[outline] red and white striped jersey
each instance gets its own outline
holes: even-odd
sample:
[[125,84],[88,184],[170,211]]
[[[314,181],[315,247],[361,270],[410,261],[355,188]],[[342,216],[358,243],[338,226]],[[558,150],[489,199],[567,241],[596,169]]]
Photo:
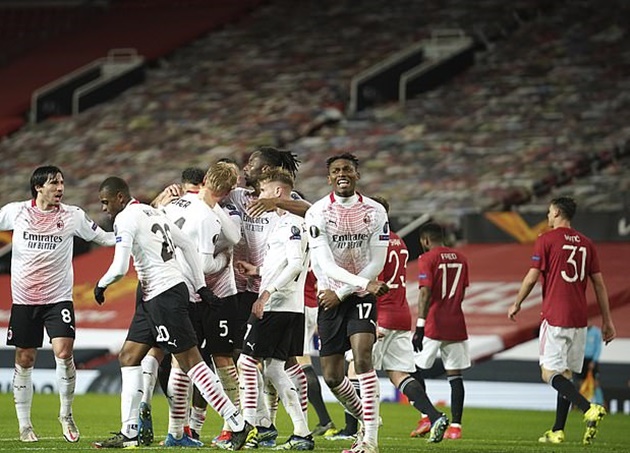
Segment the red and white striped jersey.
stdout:
[[[259,198],[252,189],[238,188],[234,188],[226,198],[225,202],[232,204],[242,213],[242,232],[245,239],[245,246],[247,250],[246,261],[256,266],[262,266],[267,249],[267,239],[270,232],[279,218],[274,212],[269,212],[257,217],[253,217],[247,214],[247,206]],[[257,294],[260,292],[260,276],[251,276],[248,280],[247,290]],[[295,199],[299,199],[298,195],[292,192],[291,196]]]
[[[246,261],[258,267],[262,265],[267,248],[267,237],[273,226],[272,222],[278,219],[276,213],[266,213],[258,217],[253,217],[247,214],[247,208],[249,204],[258,199],[253,190],[242,188],[234,188],[225,200],[234,205],[242,212],[242,232],[245,239],[246,255]],[[247,290],[254,293],[258,294],[260,289],[260,276],[252,276],[248,278]]]
[[[332,253],[335,263],[352,274],[357,275],[370,263],[374,247],[387,247],[389,243],[389,231],[388,218],[385,210],[382,205],[367,197],[357,194],[355,203],[340,203],[332,193],[313,204],[306,214],[306,221],[309,237],[309,245],[314,250],[319,247],[328,247]],[[314,266],[318,283],[318,289],[330,289],[334,291],[346,285],[340,281],[329,277],[320,270],[319,266]],[[366,291],[357,288],[356,295],[366,295]]]
[[72,300],[73,282],[73,237],[77,236],[88,241],[94,241],[101,245],[111,246],[115,244],[114,233],[106,232],[93,222],[80,207],[62,204],[50,211],[42,211],[36,205],[34,200],[6,204],[0,211],[0,231],[13,230],[11,268],[11,284],[13,303],[19,305],[43,305]]

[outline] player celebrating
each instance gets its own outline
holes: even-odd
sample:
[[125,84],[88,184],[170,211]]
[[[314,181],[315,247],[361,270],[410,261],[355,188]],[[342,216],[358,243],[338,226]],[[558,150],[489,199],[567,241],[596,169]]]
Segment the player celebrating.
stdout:
[[[389,241],[389,229],[387,215],[384,208],[373,200],[355,192],[356,183],[360,177],[358,170],[359,160],[351,153],[343,153],[327,159],[328,183],[334,188],[330,194],[316,202],[306,213],[306,222],[309,233],[313,269],[317,278],[319,303],[318,328],[321,339],[320,359],[325,381],[342,405],[358,419],[364,422],[364,436],[356,442],[351,451],[371,453],[378,451],[378,439],[380,391],[378,379],[372,363],[372,349],[376,336],[376,297],[386,293],[388,289],[385,283],[376,280],[384,265]],[[345,373],[344,352],[351,348],[360,385],[362,398],[360,400]]]
[[[185,432],[183,437],[180,433],[180,426],[188,415],[188,391],[190,382],[186,375],[176,366],[172,373],[171,356],[165,356],[164,351],[158,347],[153,347],[141,361],[143,380],[143,393],[139,408],[138,441],[139,445],[151,445],[154,437],[151,410],[151,403],[155,386],[159,372],[160,383],[169,403],[169,424],[168,433],[174,433],[162,443],[185,443],[195,444],[186,437],[195,439],[190,431]],[[181,180],[181,188],[185,196],[189,194],[198,194],[203,184],[205,173],[203,169],[195,167],[188,167],[182,171]],[[152,206],[160,209],[179,198],[178,194],[172,193],[168,188],[163,191],[151,202]],[[139,284],[136,303],[142,303],[142,289]],[[201,215],[192,222],[187,223],[195,225],[203,220]],[[194,290],[189,287],[189,293],[195,303],[196,301]],[[173,406],[178,406],[187,405],[183,410],[173,411]],[[195,201],[193,195],[193,200],[182,204],[181,207],[187,207]],[[182,219],[177,225],[181,227],[186,220]],[[194,312],[196,306],[192,304],[188,306]],[[191,316],[191,320],[194,326],[194,316]],[[179,216],[171,220],[180,220]]]
[[73,279],[73,241],[75,236],[112,247],[115,243],[114,235],[104,231],[88,218],[82,209],[61,203],[64,193],[64,176],[57,166],[43,166],[35,169],[30,180],[32,200],[10,203],[0,209],[0,231],[13,230],[11,269],[12,304],[6,344],[16,346],[13,391],[21,442],[38,442],[31,420],[31,409],[33,397],[32,372],[38,349],[42,346],[44,327],[50,337],[56,364],[56,373],[60,399],[59,419],[65,441],[78,442],[80,434],[72,415],[72,409],[76,380],[76,372],[73,354],[75,331],[75,317],[72,299]]
[[[303,215],[309,205],[303,201],[292,198],[287,200],[281,199],[274,199],[260,200],[260,191],[258,180],[264,171],[273,168],[282,168],[288,171],[294,178],[300,162],[293,153],[264,145],[253,152],[243,170],[245,175],[245,182],[251,189],[237,188],[232,191],[225,201],[232,204],[243,213],[243,230],[247,251],[247,261],[256,266],[261,266],[266,252],[266,245],[267,237],[277,216],[273,211],[277,208],[281,208],[298,215]],[[242,327],[240,332],[244,335],[247,321],[253,302],[257,299],[260,286],[260,275],[255,275],[248,278],[247,292],[239,296],[239,312],[240,316],[238,322]]]
[[[240,240],[240,231],[218,204],[236,184],[237,174],[231,166],[223,163],[216,163],[209,168],[203,179],[202,187],[198,191],[188,190],[182,197],[169,202],[163,209],[169,219],[175,223],[196,246],[201,260],[204,275],[211,275],[220,272],[230,264],[230,257],[226,251],[216,252],[216,246],[220,234],[224,233],[232,246]],[[231,337],[232,314],[236,308],[235,303],[225,305],[223,299],[215,307],[201,302],[196,294],[191,282],[186,280],[190,296],[189,308],[190,318],[196,333],[204,360],[209,364],[214,356],[217,372],[230,364],[234,365],[232,358],[233,344]],[[184,433],[184,426],[188,416],[190,380],[178,365],[177,361],[173,361],[168,385],[169,405],[169,430],[164,446],[203,446],[200,442]],[[190,275],[190,270],[185,266],[186,262],[175,249],[179,264],[184,266],[184,275]],[[196,392],[197,407],[201,406],[199,400],[206,401]],[[239,387],[231,382],[229,388]],[[231,399],[233,403],[238,404],[238,400]]]
[[572,371],[580,372],[583,365],[588,317],[586,295],[587,277],[591,280],[601,314],[603,340],[607,343],[615,338],[615,331],[610,312],[607,290],[600,269],[597,252],[591,240],[571,227],[571,222],[577,207],[575,201],[568,197],[560,197],[552,200],[549,206],[547,217],[551,231],[540,235],[535,242],[531,266],[523,280],[515,302],[508,311],[508,317],[513,321],[521,306],[541,275],[543,288],[542,321],[539,333],[540,347],[540,363],[542,379],[558,392],[555,423],[551,430],[546,431],[538,441],[548,443],[560,443],[564,441],[564,429],[571,403],[583,412],[586,428],[583,438],[583,444],[590,444],[596,436],[599,422],[607,413],[603,406],[591,403],[581,395],[572,382]]
[[[314,443],[309,431],[296,388],[285,370],[285,363],[289,357],[302,354],[304,334],[304,307],[302,295],[307,268],[307,240],[304,234],[304,222],[302,218],[279,209],[275,214],[279,217],[268,237],[266,254],[261,268],[242,261],[238,263],[249,275],[261,273],[261,293],[253,305],[243,345],[243,351],[238,361],[241,378],[241,404],[245,418],[251,423],[255,420],[258,396],[257,369],[260,360],[264,365],[264,375],[276,389],[294,425],[294,431],[286,443],[277,448],[292,450],[313,450]],[[261,196],[266,198],[279,197],[289,199],[293,184],[293,177],[284,170],[276,168],[265,171],[259,180]]]
[[228,421],[234,433],[231,442],[231,449],[240,449],[249,440],[255,437],[256,429],[244,421],[239,411],[230,401],[221,387],[217,377],[203,360],[197,346],[197,339],[189,317],[188,306],[189,295],[181,269],[174,257],[175,247],[179,247],[191,272],[188,277],[204,303],[216,303],[216,297],[205,285],[198,253],[195,246],[178,227],[159,211],[132,198],[125,180],[117,177],[109,177],[101,184],[99,196],[104,210],[113,218],[116,237],[116,248],[113,261],[109,269],[96,286],[94,292],[96,301],[101,305],[105,300],[104,295],[106,288],[126,274],[131,254],[142,287],[143,297],[142,303],[138,304],[125,342],[119,355],[122,377],[121,405],[122,429],[110,439],[93,443],[96,448],[120,448],[133,447],[138,444],[138,409],[142,385],[141,360],[151,347],[158,345],[174,355],[181,368],[220,415]]
[[[225,202],[233,205],[243,214],[242,221],[242,231],[247,261],[257,267],[261,267],[266,251],[267,237],[278,217],[274,211],[278,208],[285,210],[293,214],[303,216],[310,205],[293,192],[289,199],[281,198],[260,198],[259,178],[264,172],[272,168],[282,168],[287,171],[295,178],[299,163],[296,155],[287,150],[281,150],[268,146],[263,146],[256,149],[250,156],[248,162],[243,169],[245,176],[245,184],[251,188],[235,188],[226,198]],[[248,279],[246,292],[238,294],[238,316],[236,322],[237,336],[235,340],[236,347],[241,347],[252,306],[257,297],[260,290],[260,275],[252,275]],[[268,410],[268,405],[260,400],[258,407],[260,411],[257,424],[258,434],[257,440],[262,444],[274,444],[278,433],[273,424],[272,417]],[[273,392],[269,390],[268,395],[273,399]]]

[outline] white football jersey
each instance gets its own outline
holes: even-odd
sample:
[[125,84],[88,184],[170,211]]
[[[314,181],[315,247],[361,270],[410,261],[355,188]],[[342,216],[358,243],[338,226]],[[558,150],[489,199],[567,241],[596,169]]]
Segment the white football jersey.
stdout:
[[63,301],[72,301],[73,281],[73,268],[72,261],[74,236],[103,245],[113,246],[115,242],[114,234],[106,232],[93,222],[81,208],[63,204],[49,211],[42,211],[36,205],[34,200],[10,203],[0,209],[0,230],[4,231],[13,230],[11,268],[11,284],[13,303],[20,305],[38,305],[51,304]]
[[[357,200],[352,204],[342,205],[335,197],[335,193],[331,193],[312,205],[308,210],[305,217],[310,249],[314,250],[319,247],[327,247],[331,250],[335,263],[352,274],[357,275],[365,268],[370,261],[374,247],[387,247],[389,243],[389,227],[387,214],[382,205],[367,197],[357,194]],[[330,278],[322,272],[319,266],[314,266],[319,289],[330,289],[334,291],[345,286],[344,282]],[[362,295],[368,294],[366,290],[358,290],[355,294]]]
[[[180,229],[163,212],[152,207],[134,200],[129,203],[116,217],[114,223],[114,232],[116,236],[116,247],[130,248],[133,261],[143,292],[143,297],[145,301],[153,298],[176,285],[185,281],[182,271],[175,257],[175,249],[177,242],[174,238],[182,235]],[[196,268],[199,274],[193,281],[197,282],[202,279],[200,269]],[[202,285],[198,284],[197,289]]]
[[[215,245],[218,240],[221,229],[221,224],[219,218],[203,200],[199,199],[198,192],[187,192],[181,198],[173,200],[162,208],[169,219],[178,226],[181,230],[195,245],[200,256],[207,255],[213,256],[215,252]],[[175,249],[176,258],[182,269],[188,288],[191,301],[196,302],[200,300],[192,283],[188,278],[191,274],[191,269],[180,248]]]
[[[233,265],[235,257],[234,258],[233,248],[227,240],[222,231],[216,244],[216,251],[219,252],[227,251],[230,256],[230,261],[226,267],[217,273],[206,275],[206,284],[218,297],[223,298],[237,294],[237,287],[235,271]],[[222,207],[224,211],[234,223],[234,228],[241,229],[241,214],[235,206],[230,204],[226,204]]]
[[264,311],[287,312],[295,312],[302,313],[304,309],[303,291],[307,271],[308,251],[308,241],[306,237],[304,219],[288,212],[281,216],[273,213],[278,219],[273,222],[274,227],[268,237],[267,250],[261,269],[261,291],[272,287],[276,288],[265,305]]

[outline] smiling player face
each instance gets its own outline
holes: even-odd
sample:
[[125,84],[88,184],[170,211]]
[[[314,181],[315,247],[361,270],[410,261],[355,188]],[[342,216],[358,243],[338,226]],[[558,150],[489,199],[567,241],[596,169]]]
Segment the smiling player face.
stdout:
[[333,188],[336,195],[343,197],[347,197],[352,196],[355,192],[356,181],[360,180],[360,175],[352,161],[345,159],[338,159],[331,163],[328,172],[328,182]]

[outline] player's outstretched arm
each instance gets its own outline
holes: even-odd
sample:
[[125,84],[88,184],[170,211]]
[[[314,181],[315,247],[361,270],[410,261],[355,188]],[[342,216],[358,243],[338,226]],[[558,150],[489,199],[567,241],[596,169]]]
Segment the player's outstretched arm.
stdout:
[[304,200],[273,198],[260,198],[252,202],[247,208],[247,213],[253,217],[257,217],[267,212],[271,212],[278,208],[282,209],[300,217],[304,217],[311,205]]

